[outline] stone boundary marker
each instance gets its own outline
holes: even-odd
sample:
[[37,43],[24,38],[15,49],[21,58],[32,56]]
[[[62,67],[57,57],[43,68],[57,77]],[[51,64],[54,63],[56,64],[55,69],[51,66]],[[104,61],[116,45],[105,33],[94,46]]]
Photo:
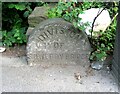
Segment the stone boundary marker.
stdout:
[[91,50],[90,44],[87,37],[85,33],[74,28],[72,24],[60,18],[55,18],[53,19],[49,19],[42,22],[36,27],[35,28],[32,32],[28,39],[27,48],[27,56],[28,64],[32,65],[41,64],[58,64],[56,65],[63,64],[69,64],[67,65],[76,64],[81,64],[81,66],[88,66],[90,65],[89,61],[89,57]]

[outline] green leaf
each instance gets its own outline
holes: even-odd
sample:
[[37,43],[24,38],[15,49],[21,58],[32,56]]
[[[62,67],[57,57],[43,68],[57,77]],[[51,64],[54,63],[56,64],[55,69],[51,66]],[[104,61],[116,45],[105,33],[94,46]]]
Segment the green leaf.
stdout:
[[12,46],[12,42],[11,44],[10,40],[4,40],[3,44],[6,44],[8,46]]
[[105,47],[105,46],[102,42],[101,47]]
[[25,5],[23,4],[17,4],[16,6],[15,4],[15,8],[18,10],[22,10],[21,11],[26,9]]
[[6,31],[2,31],[2,37],[7,37],[7,32]]
[[26,18],[28,17],[30,12],[29,11],[25,11],[27,12],[24,12],[23,16]]
[[19,33],[15,33],[14,36],[15,37],[17,37],[21,35]]
[[62,12],[62,10],[61,9],[57,9],[56,13],[57,11],[60,15]]
[[21,45],[23,42],[21,39],[20,41]]
[[10,4],[9,3],[8,8],[14,8],[15,6],[15,4]]
[[3,44],[4,43],[0,42],[0,46],[3,46]]
[[26,39],[23,40],[26,44],[27,40]]
[[20,27],[20,31],[23,35],[26,31],[26,27],[22,27],[21,29]]
[[18,36],[17,40],[21,40],[20,36],[19,38]]
[[28,6],[26,7],[29,12],[32,12],[32,10],[30,6]]
[[13,43],[17,42],[16,41],[14,37],[13,37],[9,39],[11,40],[10,41]]
[[106,58],[106,53],[103,51],[101,52],[96,54],[97,59],[100,60],[102,60],[105,56]]

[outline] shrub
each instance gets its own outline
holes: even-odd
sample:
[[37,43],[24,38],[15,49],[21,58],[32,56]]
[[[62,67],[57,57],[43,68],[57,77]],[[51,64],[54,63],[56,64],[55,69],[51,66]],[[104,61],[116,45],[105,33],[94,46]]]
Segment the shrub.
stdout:
[[[90,60],[99,60],[97,61],[101,60],[103,61],[108,56],[106,55],[111,55],[113,53],[115,37],[116,25],[116,18],[113,17],[117,14],[118,8],[118,3],[116,2],[60,2],[62,1],[58,2],[58,5],[54,8],[50,8],[52,9],[48,10],[48,17],[51,18],[59,17],[64,19],[72,23],[75,27],[81,29],[79,30],[84,30],[89,24],[87,23],[81,26],[78,26],[78,22],[82,21],[81,20],[81,18],[78,18],[78,14],[83,13],[84,10],[91,8],[101,8],[99,7],[107,8],[108,12],[109,11],[111,18],[114,18],[112,23],[111,24],[106,30],[105,32],[99,32],[101,33],[99,37],[98,37],[89,36],[89,38],[91,45],[93,49],[93,51],[91,53]],[[92,30],[91,32],[93,32]]]
[[26,36],[25,34],[27,30],[28,26],[28,17],[29,15],[33,10],[35,6],[41,6],[45,3],[40,2],[38,3],[20,2],[6,2],[2,3],[2,41],[3,45],[8,46],[14,46],[14,44],[25,44],[26,42]]

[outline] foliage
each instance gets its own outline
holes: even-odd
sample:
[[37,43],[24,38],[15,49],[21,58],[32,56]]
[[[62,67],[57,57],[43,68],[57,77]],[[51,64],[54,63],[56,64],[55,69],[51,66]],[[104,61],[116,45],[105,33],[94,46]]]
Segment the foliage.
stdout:
[[2,37],[3,45],[8,46],[14,46],[14,44],[21,44],[26,43],[26,36],[25,34],[28,27],[28,17],[33,10],[35,6],[42,6],[43,4],[42,2],[38,3],[22,2],[6,2],[2,3]]
[[[109,11],[111,18],[113,18],[117,12],[118,10],[118,3],[114,2],[62,2],[60,1],[55,8],[51,8],[48,12],[48,17],[51,18],[59,17],[64,19],[72,23],[75,27],[81,29],[79,30],[84,30],[86,26],[90,25],[87,23],[83,25],[79,26],[78,27],[78,22],[79,22],[83,19],[79,18],[78,19],[78,14],[83,13],[84,10],[91,8],[101,8],[101,7],[105,8]],[[113,53],[115,37],[116,25],[116,19],[114,19],[112,23],[107,29],[107,30],[103,32],[103,31],[100,32],[100,36],[98,37],[96,37],[90,36],[89,39],[91,43],[92,48],[93,46],[93,51],[91,53],[90,60],[100,60],[104,61],[108,54],[109,55]]]
[[[29,15],[33,10],[35,6],[41,6],[45,4],[42,2],[36,3],[24,2],[4,2],[6,3],[2,3],[2,40],[4,45],[7,46],[12,46],[15,44],[21,44],[26,43],[26,38],[25,34],[28,27],[28,17]],[[57,6],[48,10],[48,15],[47,13],[48,18],[54,18],[59,17],[57,18],[62,18],[70,22],[77,28],[84,31],[84,29],[90,24],[88,23],[78,26],[78,22],[79,22],[83,19],[79,18],[78,19],[78,15],[81,13],[82,14],[84,10],[86,10],[90,8],[98,8],[105,7],[109,12],[112,19],[116,14],[118,10],[118,3],[114,2],[75,2],[77,1],[69,2],[65,2],[59,1],[61,2],[58,2]],[[113,21],[109,27],[104,32],[102,31],[100,32],[100,36],[98,37],[92,37],[90,35],[89,39],[93,48],[93,50],[91,53],[90,60],[103,60],[105,59],[107,55],[109,55],[113,53],[115,37],[116,25],[116,19],[113,19]]]
[[[56,18],[61,18],[65,19],[65,20],[70,22],[74,24],[73,25],[77,28],[78,26],[78,22],[80,22],[81,18],[78,17],[79,13],[83,13],[83,9],[82,11],[79,7],[77,7],[75,2],[66,2],[68,3],[62,2],[58,2],[58,5],[54,8],[49,9],[48,12],[48,16],[47,14],[48,18],[53,18],[58,17]],[[81,28],[83,30],[87,24],[85,25],[80,26],[80,30]]]
[[108,55],[112,55],[113,53],[115,40],[116,28],[117,19],[116,21],[116,15],[118,12],[118,3],[114,2],[115,3],[110,3],[107,5],[111,6],[108,10],[112,19],[112,21],[109,27],[104,31],[99,32],[99,35],[101,36],[97,37],[91,37],[90,41],[91,39],[92,41],[92,46],[94,51],[91,53],[90,60],[100,60],[104,61]]
[[98,37],[92,37],[92,41],[94,50],[92,54],[91,52],[91,56],[90,59],[93,60],[100,60],[104,61],[106,59],[107,55],[112,55],[113,54],[114,46],[115,38],[116,24],[116,18],[113,22],[105,32],[100,32],[100,36]]

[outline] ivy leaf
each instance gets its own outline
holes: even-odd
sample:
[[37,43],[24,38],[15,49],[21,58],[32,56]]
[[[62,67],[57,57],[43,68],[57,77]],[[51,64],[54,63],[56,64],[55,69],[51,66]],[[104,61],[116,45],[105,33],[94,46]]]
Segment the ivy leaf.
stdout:
[[105,46],[106,45],[102,43],[101,46],[102,47],[104,48]]
[[27,40],[26,39],[23,40],[26,44]]
[[106,54],[103,50],[101,53],[97,53],[96,56],[98,60],[102,60],[106,55]]
[[14,36],[14,37],[18,37],[20,34],[19,33],[15,33]]
[[29,11],[26,11],[26,13],[25,11],[23,15],[26,19],[29,15]]
[[16,6],[15,4],[15,8],[18,10],[22,10],[21,11],[26,9],[25,5],[23,4],[17,4]]
[[20,43],[23,43],[22,39],[21,41],[20,39]]
[[22,27],[21,29],[20,27],[20,33],[21,31],[23,35],[26,31],[26,27]]
[[16,41],[14,37],[11,37],[10,40],[12,43],[15,43]]
[[17,40],[21,40],[20,36],[19,38],[18,36]]
[[15,6],[15,4],[10,4],[9,3],[8,8],[14,8]]
[[4,43],[0,42],[0,46],[3,46],[3,44]]
[[10,40],[6,40],[2,43],[5,44],[8,46],[12,46],[12,42],[11,44]]
[[62,14],[62,10],[61,9],[57,9],[57,11],[56,12],[60,14]]

